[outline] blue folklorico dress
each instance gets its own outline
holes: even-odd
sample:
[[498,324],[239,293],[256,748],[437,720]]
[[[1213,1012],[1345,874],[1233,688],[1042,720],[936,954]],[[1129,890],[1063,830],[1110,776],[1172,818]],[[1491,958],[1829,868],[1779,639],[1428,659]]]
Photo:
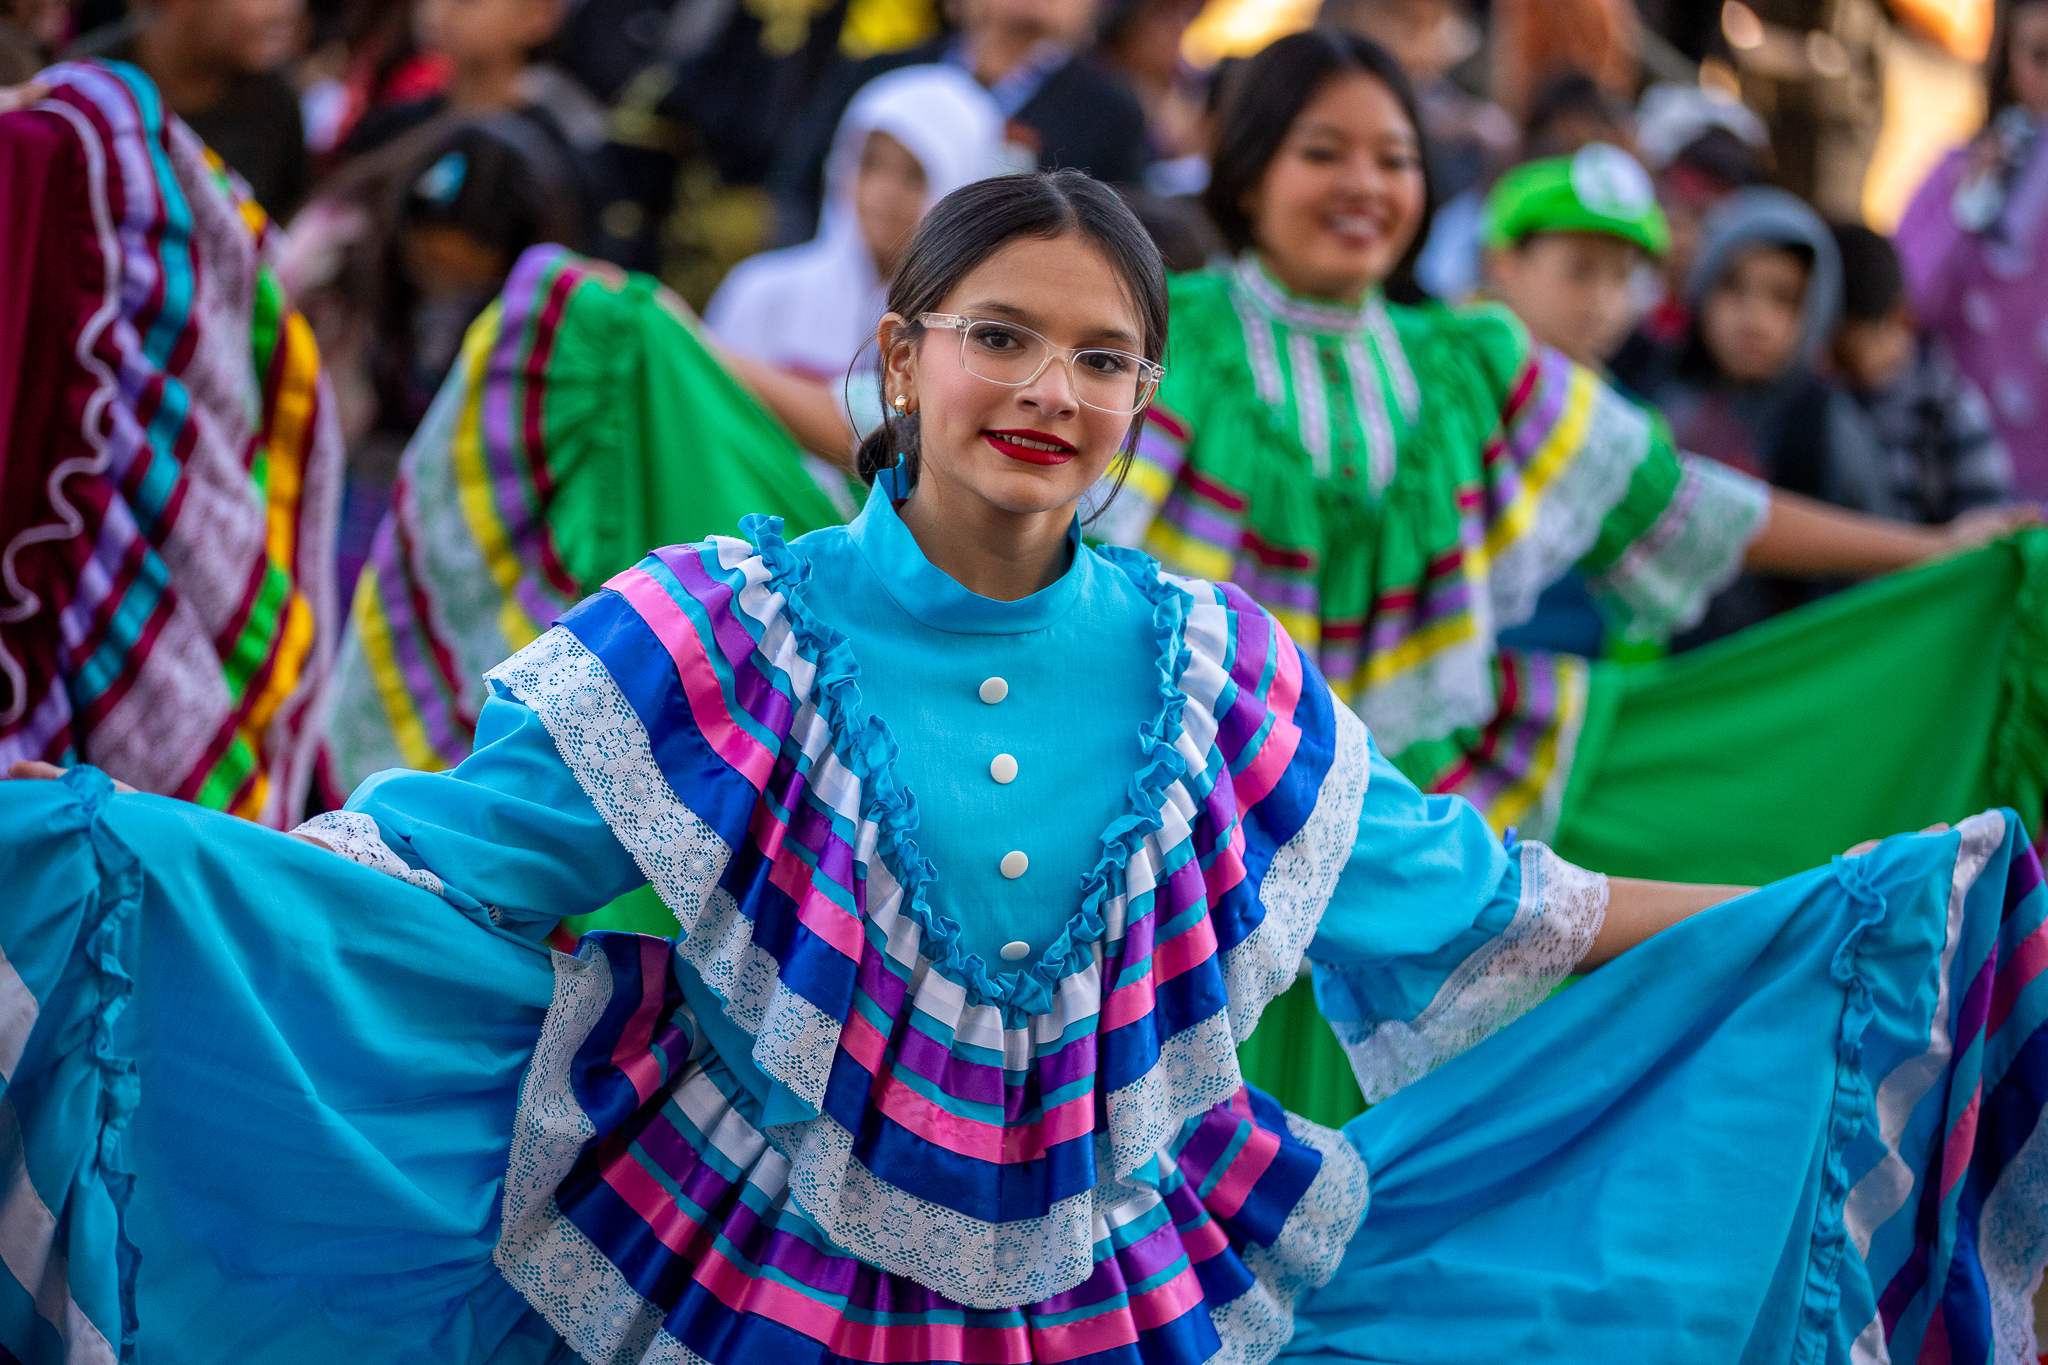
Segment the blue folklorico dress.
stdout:
[[[448,774],[382,773],[311,829],[346,857],[182,803],[114,792],[98,772],[0,786],[1,1358],[30,1362],[645,1362],[843,1365],[872,1362],[1681,1361],[2012,1360],[2033,1349],[2030,1294],[2048,1248],[2048,898],[2016,817],[1998,812],[1884,846],[1699,914],[1541,1004],[1599,930],[1607,883],[1531,842],[1504,848],[1461,798],[1418,794],[1270,617],[1233,588],[1166,576],[1136,553],[1082,547],[1054,585],[1013,604],[977,598],[930,565],[882,495],[854,523],[784,543],[776,526],[651,554],[494,672],[473,755]],[[1304,1122],[1242,1083],[1233,1050],[1305,963],[1374,1107],[1340,1132]],[[678,916],[678,938],[592,934],[572,957],[541,942],[554,922],[650,881]]]

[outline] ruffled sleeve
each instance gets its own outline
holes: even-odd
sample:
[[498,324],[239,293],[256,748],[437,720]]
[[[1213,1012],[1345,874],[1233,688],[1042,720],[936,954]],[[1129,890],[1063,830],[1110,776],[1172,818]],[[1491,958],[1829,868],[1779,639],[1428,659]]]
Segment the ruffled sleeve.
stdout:
[[538,938],[564,917],[591,912],[647,881],[565,765],[540,717],[494,682],[479,719],[476,748],[459,766],[442,774],[393,769],[369,777],[350,798],[345,809],[319,815],[299,828],[352,859],[440,895],[464,910],[481,913],[493,923]]
[[1351,854],[1308,954],[1314,963],[1316,999],[1347,1053],[1367,1102],[1377,1102],[1511,1022],[1546,997],[1585,955],[1605,916],[1607,879],[1564,862],[1539,842],[1503,848],[1480,814],[1462,797],[1423,794],[1373,747],[1371,774]]
[[1589,574],[1596,599],[1610,624],[1625,639],[1659,639],[1698,621],[1710,597],[1738,573],[1746,547],[1761,529],[1769,498],[1765,485],[1714,463],[1676,451],[1667,422],[1560,353],[1538,344],[1504,308],[1486,307],[1439,314],[1440,335],[1492,388],[1501,417],[1486,454],[1487,534],[1495,625],[1503,628],[1527,621],[1542,590],[1575,565]]

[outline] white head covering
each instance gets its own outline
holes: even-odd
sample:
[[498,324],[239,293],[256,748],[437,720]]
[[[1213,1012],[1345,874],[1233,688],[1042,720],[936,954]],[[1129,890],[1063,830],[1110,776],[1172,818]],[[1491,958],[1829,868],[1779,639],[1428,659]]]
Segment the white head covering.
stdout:
[[870,134],[881,130],[901,142],[923,166],[927,183],[926,210],[954,190],[1004,169],[1004,121],[988,94],[968,74],[952,66],[922,65],[898,69],[872,80],[854,96],[837,130],[827,163],[825,196],[819,235],[806,244],[753,257],[734,268],[712,298],[704,319],[718,340],[738,353],[838,384],[886,309],[886,281],[879,278],[856,216],[855,194],[860,162]]

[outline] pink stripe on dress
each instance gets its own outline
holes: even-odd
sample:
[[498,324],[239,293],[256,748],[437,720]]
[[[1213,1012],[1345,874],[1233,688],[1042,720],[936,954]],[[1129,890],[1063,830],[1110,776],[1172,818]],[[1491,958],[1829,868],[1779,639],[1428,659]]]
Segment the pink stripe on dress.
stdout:
[[1973,1092],[1969,1103],[1944,1140],[1942,1156],[1941,1195],[1944,1200],[1967,1172],[1974,1153],[1976,1132],[1980,1113],[1982,1092],[1980,1084]]
[[1292,718],[1301,695],[1302,677],[1299,651],[1283,636],[1276,633],[1274,645],[1278,657],[1276,676],[1264,702],[1273,718],[1264,743],[1255,759],[1233,778],[1233,787],[1241,810],[1247,811],[1271,792],[1292,760],[1300,743],[1301,731]]
[[702,1226],[682,1210],[668,1190],[648,1172],[630,1152],[625,1152],[605,1167],[603,1175],[604,1182],[633,1209],[665,1247],[679,1255],[692,1255],[703,1231]]
[[860,921],[813,886],[814,869],[787,847],[782,847],[771,865],[770,882],[795,901],[798,918],[810,930],[845,956],[857,963],[867,942]]
[[655,1022],[663,1006],[670,940],[642,936],[639,947],[640,957],[642,999],[620,1034],[612,1058],[613,1063],[634,1086],[638,1100],[643,1104],[661,1088],[661,1071],[659,1061],[649,1050]]
[[1203,1202],[1217,1217],[1230,1217],[1239,1212],[1257,1182],[1271,1166],[1280,1149],[1279,1135],[1255,1125],[1251,1134],[1226,1171]]
[[880,1365],[885,1362],[960,1361],[983,1365],[1026,1365],[1035,1358],[1022,1328],[967,1328],[959,1324],[938,1322],[884,1326],[847,1322],[834,1307],[777,1281],[758,1278],[737,1267],[714,1249],[698,1264],[692,1278],[733,1311],[750,1313],[796,1330],[840,1354]]
[[2048,921],[2044,923],[2017,946],[1999,970],[1994,983],[1993,996],[1987,1030],[1987,1037],[1996,1035],[2010,1016],[2023,992],[2043,970],[2048,970]]
[[765,789],[774,769],[775,753],[734,722],[727,707],[724,691],[693,623],[656,580],[636,567],[614,576],[604,586],[620,593],[663,644],[674,661],[694,720],[707,742],[737,772],[759,790]]
[[1000,1126],[952,1114],[900,1080],[891,1070],[870,1091],[870,1099],[883,1114],[920,1138],[960,1155],[995,1164],[1014,1164],[1042,1159],[1051,1146],[1089,1134],[1094,1130],[1096,1113],[1092,1091],[1047,1111],[1039,1121],[1026,1125]]

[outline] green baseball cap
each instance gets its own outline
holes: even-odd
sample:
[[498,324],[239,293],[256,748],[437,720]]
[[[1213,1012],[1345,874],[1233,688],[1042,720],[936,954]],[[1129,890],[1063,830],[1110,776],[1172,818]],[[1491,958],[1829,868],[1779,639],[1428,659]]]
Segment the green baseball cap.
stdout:
[[1515,168],[1499,179],[1485,204],[1484,241],[1489,248],[1506,248],[1537,232],[1578,231],[1606,234],[1628,241],[1653,257],[1661,257],[1670,247],[1670,232],[1646,170],[1624,151],[1605,143],[1591,143],[1572,156],[1532,161]]

